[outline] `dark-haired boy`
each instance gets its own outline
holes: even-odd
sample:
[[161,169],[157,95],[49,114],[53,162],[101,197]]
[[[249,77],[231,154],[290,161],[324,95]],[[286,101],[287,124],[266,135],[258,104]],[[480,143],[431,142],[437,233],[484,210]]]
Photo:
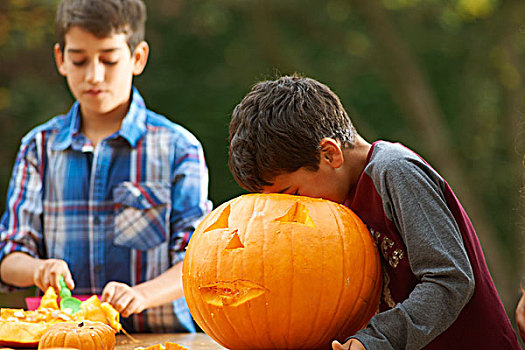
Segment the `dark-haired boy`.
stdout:
[[65,77],[76,102],[67,114],[56,117],[32,130],[23,138],[14,168],[7,196],[7,208],[0,224],[0,270],[3,286],[27,287],[34,285],[45,291],[50,285],[58,290],[58,276],[63,275],[68,286],[78,294],[102,294],[102,299],[111,303],[124,317],[134,316],[121,320],[125,329],[132,332],[161,331],[195,331],[182,291],[181,268],[185,248],[196,224],[211,208],[207,197],[208,176],[201,145],[195,137],[182,127],[147,109],[138,91],[132,87],[133,76],[141,74],[147,62],[149,48],[144,39],[146,11],[142,0],[63,0],[58,7],[56,21],[58,42],[55,46],[55,55],[58,71]]
[[234,177],[241,186],[250,191],[267,193],[274,192],[325,198],[346,205],[362,218],[375,238],[383,260],[384,284],[379,313],[372,318],[366,328],[358,332],[343,344],[335,340],[332,349],[516,349],[520,347],[487,268],[474,228],[447,183],[419,156],[402,145],[381,141],[370,144],[358,135],[339,99],[328,87],[312,79],[293,76],[257,83],[234,110],[230,124],[229,166]]

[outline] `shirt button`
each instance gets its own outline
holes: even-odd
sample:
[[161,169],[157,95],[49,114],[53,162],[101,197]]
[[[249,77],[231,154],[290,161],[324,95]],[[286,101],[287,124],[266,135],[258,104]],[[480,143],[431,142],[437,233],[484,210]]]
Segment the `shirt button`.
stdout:
[[100,273],[102,269],[101,265],[96,265],[94,268],[94,272],[96,273]]
[[93,221],[95,225],[99,225],[101,221],[99,216],[95,216]]

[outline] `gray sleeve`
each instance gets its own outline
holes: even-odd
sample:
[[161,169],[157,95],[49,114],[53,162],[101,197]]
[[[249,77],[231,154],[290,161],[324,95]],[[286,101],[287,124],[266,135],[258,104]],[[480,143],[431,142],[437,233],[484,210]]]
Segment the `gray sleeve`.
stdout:
[[434,171],[418,158],[407,157],[390,161],[378,171],[372,171],[371,175],[377,190],[383,200],[385,213],[396,225],[406,246],[411,269],[420,282],[416,286],[407,299],[397,305],[392,309],[375,315],[364,330],[358,331],[354,337],[361,341],[368,350],[379,349],[421,349],[451,325],[473,294],[475,281],[470,263],[456,222],[445,201],[442,180]]

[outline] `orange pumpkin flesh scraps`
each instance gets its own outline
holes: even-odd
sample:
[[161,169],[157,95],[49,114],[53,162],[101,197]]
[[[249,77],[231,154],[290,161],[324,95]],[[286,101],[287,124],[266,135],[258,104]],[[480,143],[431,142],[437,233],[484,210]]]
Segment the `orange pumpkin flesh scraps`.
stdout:
[[40,339],[49,327],[57,323],[68,322],[75,324],[82,321],[97,321],[109,325],[116,332],[122,331],[122,327],[119,321],[119,314],[112,306],[107,303],[101,303],[96,295],[81,303],[81,310],[75,314],[71,315],[59,309],[57,301],[57,295],[51,286],[46,292],[42,298],[41,303],[37,310],[31,310],[0,308],[0,346],[23,348],[36,347]]
[[96,321],[104,323],[110,326],[117,332],[121,331],[122,327],[119,321],[120,314],[108,303],[104,302],[101,303],[97,296],[95,294],[80,304],[81,311],[77,312],[74,316],[79,320],[87,320],[95,322]]
[[176,343],[170,342],[165,342],[165,344],[156,344],[146,347],[138,347],[133,350],[188,350],[188,349]]
[[40,338],[45,332],[49,326],[48,324],[40,323],[18,322],[0,321],[0,346],[15,348],[15,347],[26,348],[33,348],[37,346]]
[[58,300],[58,297],[54,289],[55,288],[48,288],[42,298],[39,305],[38,309],[42,309],[47,308],[55,310],[59,309],[57,298]]
[[250,194],[235,198],[221,205],[204,218],[193,234],[187,249],[183,265],[183,280],[184,294],[192,315],[201,328],[217,342],[229,349],[266,349],[331,348],[331,340],[342,340],[364,327],[377,310],[382,282],[379,255],[372,237],[363,222],[348,208],[330,201],[282,194]]

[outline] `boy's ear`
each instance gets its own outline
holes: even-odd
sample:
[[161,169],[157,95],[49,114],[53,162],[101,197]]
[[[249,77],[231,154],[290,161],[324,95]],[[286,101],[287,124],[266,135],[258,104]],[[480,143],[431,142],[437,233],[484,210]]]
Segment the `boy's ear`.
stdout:
[[320,162],[324,162],[333,168],[337,168],[341,167],[344,161],[343,152],[339,142],[334,139],[330,138],[323,138],[320,142],[319,146],[321,150],[320,153]]
[[59,44],[57,42],[54,47],[54,51],[55,61],[57,68],[57,69],[62,76],[66,76],[66,72],[64,68],[64,56]]
[[149,53],[149,46],[146,41],[141,41],[135,48],[135,49],[132,54],[133,56],[133,72],[132,70],[134,76],[140,75],[143,71],[146,65],[148,59]]

